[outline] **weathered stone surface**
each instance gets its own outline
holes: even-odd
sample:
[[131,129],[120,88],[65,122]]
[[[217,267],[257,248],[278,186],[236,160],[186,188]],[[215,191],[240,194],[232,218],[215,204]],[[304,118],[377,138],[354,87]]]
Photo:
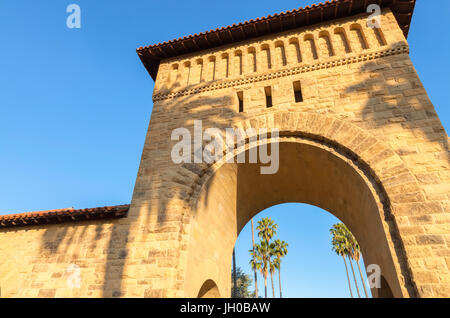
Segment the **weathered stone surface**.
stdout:
[[[271,205],[286,202],[307,202],[331,211],[351,228],[361,245],[366,264],[379,264],[389,289],[395,297],[449,297],[450,257],[450,214],[448,138],[409,58],[407,43],[392,13],[385,9],[381,15],[384,44],[366,24],[366,14],[304,29],[295,30],[162,61],[155,84],[154,105],[128,217],[120,220],[96,221],[0,229],[0,281],[3,297],[167,297],[230,296],[230,254],[238,234],[252,216]],[[196,163],[175,164],[170,158],[174,143],[170,135],[175,128],[186,128],[192,133],[195,120],[202,120],[203,128],[280,128],[280,165],[278,174],[263,177],[258,171],[259,164],[216,164]],[[295,101],[294,84],[300,82],[303,101]],[[354,25],[359,26],[368,46],[364,50]],[[272,107],[266,107],[266,87],[271,87]],[[340,31],[345,32],[350,52],[346,52]],[[334,52],[332,56],[323,34],[328,34]],[[311,52],[310,38],[317,44],[317,57]],[[238,91],[243,94],[243,112],[239,111]],[[270,66],[265,52],[270,49]],[[384,294],[373,289],[374,296]]]

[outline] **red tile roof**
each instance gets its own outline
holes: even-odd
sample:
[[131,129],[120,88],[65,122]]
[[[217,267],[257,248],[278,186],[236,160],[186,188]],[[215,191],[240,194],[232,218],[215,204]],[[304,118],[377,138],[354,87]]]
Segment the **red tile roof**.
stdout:
[[160,61],[163,59],[213,48],[270,34],[290,30],[296,28],[312,25],[326,21],[350,16],[366,12],[368,4],[378,4],[382,8],[390,7],[392,11],[406,38],[407,37],[415,4],[415,0],[333,0],[309,6],[263,17],[201,33],[187,36],[158,44],[138,48],[137,52],[142,62],[153,79],[155,80],[157,74]]
[[0,228],[27,226],[60,223],[66,222],[88,220],[101,219],[118,218],[126,216],[129,209],[129,205],[120,205],[116,206],[109,206],[93,208],[79,209],[70,208],[64,209],[29,212],[16,214],[4,215],[0,215]]

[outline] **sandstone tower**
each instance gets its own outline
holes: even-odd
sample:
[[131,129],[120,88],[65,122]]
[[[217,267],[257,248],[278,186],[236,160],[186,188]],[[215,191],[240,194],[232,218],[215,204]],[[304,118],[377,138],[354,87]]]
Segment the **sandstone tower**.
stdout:
[[[448,138],[409,57],[407,37],[415,0],[372,1],[354,0],[339,0],[287,12],[139,49],[139,56],[155,82],[153,97],[154,105],[131,205],[84,210],[51,211],[0,217],[0,284],[3,296],[100,297],[230,297],[231,251],[239,232],[255,214],[273,205],[286,202],[301,202],[319,206],[341,219],[359,240],[366,264],[379,264],[382,275],[382,287],[371,291],[375,297],[450,297],[450,180]],[[174,130],[183,126],[193,133],[194,120],[201,120],[204,128],[277,128],[279,132],[279,170],[275,175],[260,174],[261,163],[174,163],[170,155],[175,142],[170,136]],[[368,28],[366,8],[369,3],[381,3],[380,28]],[[78,266],[81,282],[76,288],[67,285],[71,263]],[[235,149],[235,154],[248,152],[257,145],[249,141]],[[260,142],[269,145],[275,143],[272,135]]]

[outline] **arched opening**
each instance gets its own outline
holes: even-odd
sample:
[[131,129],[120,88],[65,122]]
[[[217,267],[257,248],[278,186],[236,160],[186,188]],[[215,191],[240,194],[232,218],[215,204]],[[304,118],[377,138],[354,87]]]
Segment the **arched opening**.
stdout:
[[[392,239],[384,219],[383,200],[375,182],[358,162],[337,148],[322,141],[307,137],[290,135],[279,138],[279,170],[274,174],[260,174],[261,164],[235,163],[225,163],[211,168],[205,176],[203,184],[192,204],[194,213],[191,215],[187,265],[185,276],[185,295],[195,296],[206,276],[214,280],[217,284],[220,294],[228,297],[231,292],[230,276],[232,251],[239,233],[252,217],[268,207],[287,202],[305,203],[319,207],[331,213],[344,222],[355,236],[360,245],[366,264],[378,264],[395,297],[403,297],[402,287],[393,258]],[[245,162],[249,162],[247,145]],[[269,138],[265,143],[272,143]],[[372,295],[377,295],[372,289]]]
[[276,58],[276,64],[280,67],[285,66],[287,65],[287,61],[284,43],[282,41],[278,41],[275,43],[275,47],[277,51]]
[[328,31],[321,31],[319,34],[319,47],[321,52],[321,56],[326,56],[331,57],[335,55],[334,49],[331,40],[330,35]]
[[196,73],[194,77],[193,78],[193,84],[195,84],[200,83],[204,81],[203,63],[203,61],[202,59],[198,59],[196,62]]
[[189,85],[191,80],[190,77],[191,67],[191,63],[190,61],[186,61],[183,65],[184,65],[183,75],[183,81],[185,85]]
[[243,51],[239,50],[235,52],[234,73],[233,75],[242,75],[243,73],[243,65],[242,52]]
[[[334,224],[338,224],[342,222],[332,214],[315,206],[299,203],[284,203],[267,208],[253,217],[253,232],[251,222],[247,223],[239,235],[235,245],[235,257],[237,272],[238,297],[252,297],[255,290],[255,272],[250,264],[251,258],[252,242],[260,246],[262,240],[258,235],[259,230],[258,225],[264,220],[271,219],[277,226],[276,233],[269,242],[275,247],[276,240],[287,243],[285,247],[287,254],[281,257],[280,266],[271,273],[269,272],[266,279],[268,297],[279,298],[282,292],[282,298],[305,297],[333,298],[338,297],[358,297],[358,292],[361,297],[372,297],[365,272],[366,265],[362,254],[357,263],[346,256],[345,261],[332,250],[332,235],[330,231]],[[260,271],[256,269],[258,297],[265,297],[264,277]],[[276,262],[277,258],[272,258],[272,263]],[[241,284],[242,280],[247,284]]]
[[315,60],[319,59],[314,37],[312,34],[308,34],[304,36],[304,42],[307,43],[308,43],[308,49],[309,47],[308,53],[310,61]]
[[369,48],[369,46],[367,40],[363,31],[361,25],[355,23],[350,26],[350,30],[354,33],[354,38],[357,39],[357,43],[359,43],[361,50],[365,50]]
[[198,293],[197,298],[220,298],[220,294],[218,288],[216,284],[213,280],[209,279],[204,282]]
[[219,78],[228,78],[229,76],[229,57],[228,53],[223,53],[222,56],[222,63],[223,65],[221,69],[222,71],[222,76]]
[[216,57],[214,56],[212,56],[208,58],[208,62],[207,79],[209,81],[214,81],[216,78]]
[[302,62],[302,54],[301,54],[299,42],[297,38],[291,38],[289,41],[289,52],[290,60],[289,62],[293,64],[300,63]]
[[381,285],[379,289],[378,287],[376,290],[377,295],[375,295],[379,298],[393,298],[394,296],[392,291],[383,275],[381,275],[380,280],[381,278],[380,285]]
[[344,28],[343,27],[339,27],[334,30],[335,35],[337,35],[339,39],[337,42],[338,44],[339,42],[339,47],[338,51],[345,51],[345,53],[350,53],[352,52],[347,35]]
[[261,44],[262,62],[262,63],[264,70],[268,70],[272,68],[272,61],[270,48],[268,44],[263,44],[262,46]]
[[254,47],[250,47],[247,51],[248,55],[248,68],[247,72],[249,73],[258,71],[257,70],[257,63],[256,50]]

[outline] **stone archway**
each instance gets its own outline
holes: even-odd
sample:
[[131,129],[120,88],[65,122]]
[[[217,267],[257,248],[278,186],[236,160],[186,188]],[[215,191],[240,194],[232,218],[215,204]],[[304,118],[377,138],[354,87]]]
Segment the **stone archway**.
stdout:
[[213,280],[209,279],[203,283],[203,284],[198,293],[197,298],[220,298],[220,293],[216,284]]
[[[373,139],[373,143],[383,146],[376,139],[359,129],[344,123],[337,123],[341,126],[348,125],[347,129],[352,132],[352,138],[344,139],[347,144],[341,144],[323,135],[319,136],[310,132],[281,127],[280,148],[280,169],[276,175],[260,175],[258,164],[215,164],[204,175],[202,185],[192,197],[192,211],[185,284],[185,295],[190,296],[196,294],[199,283],[204,281],[205,275],[215,280],[221,295],[230,295],[230,256],[236,239],[239,233],[252,216],[273,205],[288,202],[296,202],[312,204],[328,211],[343,221],[355,235],[359,242],[367,264],[376,264],[380,266],[386,285],[390,287],[392,297],[401,297],[414,295],[415,287],[410,278],[410,273],[405,260],[405,251],[399,239],[399,233],[393,217],[393,212],[389,197],[377,172],[374,158],[367,157],[364,161],[361,155],[357,155],[348,145],[353,139],[361,139],[354,147],[361,149],[363,141]],[[374,296],[385,297],[389,294],[382,291],[372,290]],[[290,117],[299,115],[290,113],[282,119],[281,124],[290,122]],[[311,115],[318,121],[328,121],[325,116]],[[248,144],[236,152],[247,151],[254,146]],[[387,148],[377,150],[396,156]],[[396,160],[385,155],[381,160]],[[305,113],[306,121],[311,117]],[[333,121],[331,127],[337,124]],[[270,137],[266,142],[271,143]]]
[[[65,211],[63,215],[50,211],[55,224],[49,224],[48,212],[25,213],[2,219],[0,258],[11,260],[0,267],[0,276],[9,296],[34,297],[38,295],[100,297],[196,297],[206,281],[213,279],[221,296],[230,295],[229,271],[231,250],[239,231],[250,217],[270,205],[285,202],[305,202],[319,206],[339,217],[354,232],[361,244],[367,263],[380,263],[385,283],[378,295],[413,297],[448,297],[450,293],[449,237],[450,229],[450,188],[449,139],[410,59],[406,36],[410,24],[408,19],[398,25],[398,1],[383,1],[382,28],[377,36],[367,26],[367,15],[350,9],[344,16],[329,16],[321,23],[313,19],[304,25],[281,32],[276,27],[260,35],[251,33],[228,40],[229,33],[218,30],[138,49],[138,54],[155,81],[154,104],[130,206],[109,209],[86,209]],[[281,133],[283,168],[279,175],[263,178],[255,173],[256,165],[210,164],[188,161],[181,165],[171,158],[173,130],[182,128],[195,133],[195,123],[200,119],[204,128],[278,128]],[[82,289],[66,289],[64,271],[74,262],[81,262],[84,275]],[[328,52],[313,46],[302,55],[299,49],[299,40],[318,39],[322,35],[332,37]],[[254,65],[266,65],[264,55],[255,54],[255,47],[273,48],[284,44],[286,57],[271,55],[271,69]],[[224,40],[198,46],[195,39],[203,41],[215,33]],[[279,17],[272,16],[248,23],[272,23],[279,24]],[[292,11],[289,15],[310,14],[311,8]],[[348,1],[341,0],[325,5],[336,8]],[[354,40],[348,38],[348,31],[355,31],[355,24],[359,25]],[[405,10],[412,14],[415,1],[403,1],[410,3]],[[121,218],[105,222],[96,217]],[[319,14],[323,7],[317,5],[314,10]],[[66,218],[77,222],[65,225]],[[94,256],[96,267],[83,265],[92,263]],[[332,43],[336,40],[344,42],[337,46]],[[18,281],[28,283],[20,288]],[[250,144],[237,151],[246,151]]]

